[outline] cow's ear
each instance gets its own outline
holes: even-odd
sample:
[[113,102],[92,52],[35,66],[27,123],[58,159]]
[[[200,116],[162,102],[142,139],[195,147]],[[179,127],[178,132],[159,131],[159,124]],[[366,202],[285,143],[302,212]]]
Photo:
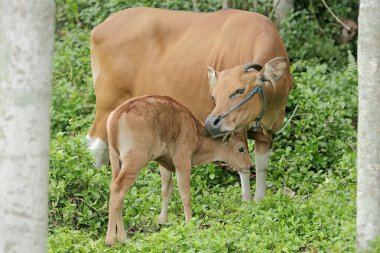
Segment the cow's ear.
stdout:
[[261,71],[260,79],[264,82],[269,82],[274,86],[277,80],[278,80],[282,77],[286,67],[287,67],[287,63],[286,58],[282,57],[277,57],[267,62],[264,67]]
[[213,67],[208,66],[208,78],[210,86],[210,91],[212,91],[215,87],[217,83],[217,77],[219,73],[212,68]]

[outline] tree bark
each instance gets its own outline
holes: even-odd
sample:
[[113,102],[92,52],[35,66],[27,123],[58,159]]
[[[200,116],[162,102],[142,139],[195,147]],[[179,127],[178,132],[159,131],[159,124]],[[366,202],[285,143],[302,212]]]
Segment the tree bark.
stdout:
[[292,10],[293,10],[294,6],[294,0],[274,0],[273,3],[273,9],[275,21],[274,21],[276,25],[280,25],[281,23]]
[[229,8],[229,0],[223,0],[222,3],[222,9],[226,9]]
[[248,10],[248,5],[247,0],[241,0],[242,4],[242,10]]
[[253,12],[257,12],[258,4],[257,0],[253,0]]
[[359,96],[358,144],[357,176],[358,180],[357,187],[357,240],[356,244],[357,252],[362,252],[369,247],[368,242],[377,238],[380,234],[380,189],[379,185],[380,179],[380,115],[379,111],[380,105],[380,7],[380,1],[376,0],[360,0],[359,23],[358,52]]
[[54,0],[17,0],[7,1],[0,1],[0,52],[0,185],[0,252],[47,252],[48,175],[49,157],[50,121],[49,115],[50,107],[53,51],[54,41],[54,26],[55,4]]
[[198,1],[196,0],[192,0],[193,9],[195,12],[199,12],[199,8]]

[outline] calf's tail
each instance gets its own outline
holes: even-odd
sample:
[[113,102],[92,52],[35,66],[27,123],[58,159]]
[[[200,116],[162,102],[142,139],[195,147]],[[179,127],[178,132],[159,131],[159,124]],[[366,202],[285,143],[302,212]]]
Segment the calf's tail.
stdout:
[[114,113],[111,113],[108,118],[107,123],[108,145],[109,143],[109,155],[110,161],[112,168],[112,182],[116,179],[120,171],[120,154],[118,149],[117,146],[118,133],[117,120],[114,116]]

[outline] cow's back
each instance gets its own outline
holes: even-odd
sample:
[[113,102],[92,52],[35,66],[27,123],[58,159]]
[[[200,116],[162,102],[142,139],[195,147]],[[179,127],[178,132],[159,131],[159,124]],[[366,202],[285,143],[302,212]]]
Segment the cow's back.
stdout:
[[174,11],[146,8],[132,8],[114,14],[94,29],[91,36],[91,56],[93,76],[97,100],[97,117],[110,112],[128,98],[144,95],[164,95],[171,96],[191,110],[198,119],[204,121],[209,112],[213,110],[213,105],[209,98],[209,88],[207,76],[207,66],[211,66],[218,70],[228,69],[252,61],[263,65],[269,60],[278,56],[287,56],[286,50],[276,29],[270,20],[264,16],[256,13],[234,10],[223,10],[212,13],[200,13],[180,11]]

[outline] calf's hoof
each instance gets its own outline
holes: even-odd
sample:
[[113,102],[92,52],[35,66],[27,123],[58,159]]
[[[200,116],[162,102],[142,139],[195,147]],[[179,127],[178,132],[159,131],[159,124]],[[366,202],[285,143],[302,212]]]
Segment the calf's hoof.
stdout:
[[115,237],[111,238],[110,237],[106,237],[105,242],[105,243],[108,247],[112,247],[116,242],[116,238]]
[[121,231],[117,233],[117,241],[121,243],[123,243],[127,241],[127,235],[125,231],[125,229],[122,233]]

